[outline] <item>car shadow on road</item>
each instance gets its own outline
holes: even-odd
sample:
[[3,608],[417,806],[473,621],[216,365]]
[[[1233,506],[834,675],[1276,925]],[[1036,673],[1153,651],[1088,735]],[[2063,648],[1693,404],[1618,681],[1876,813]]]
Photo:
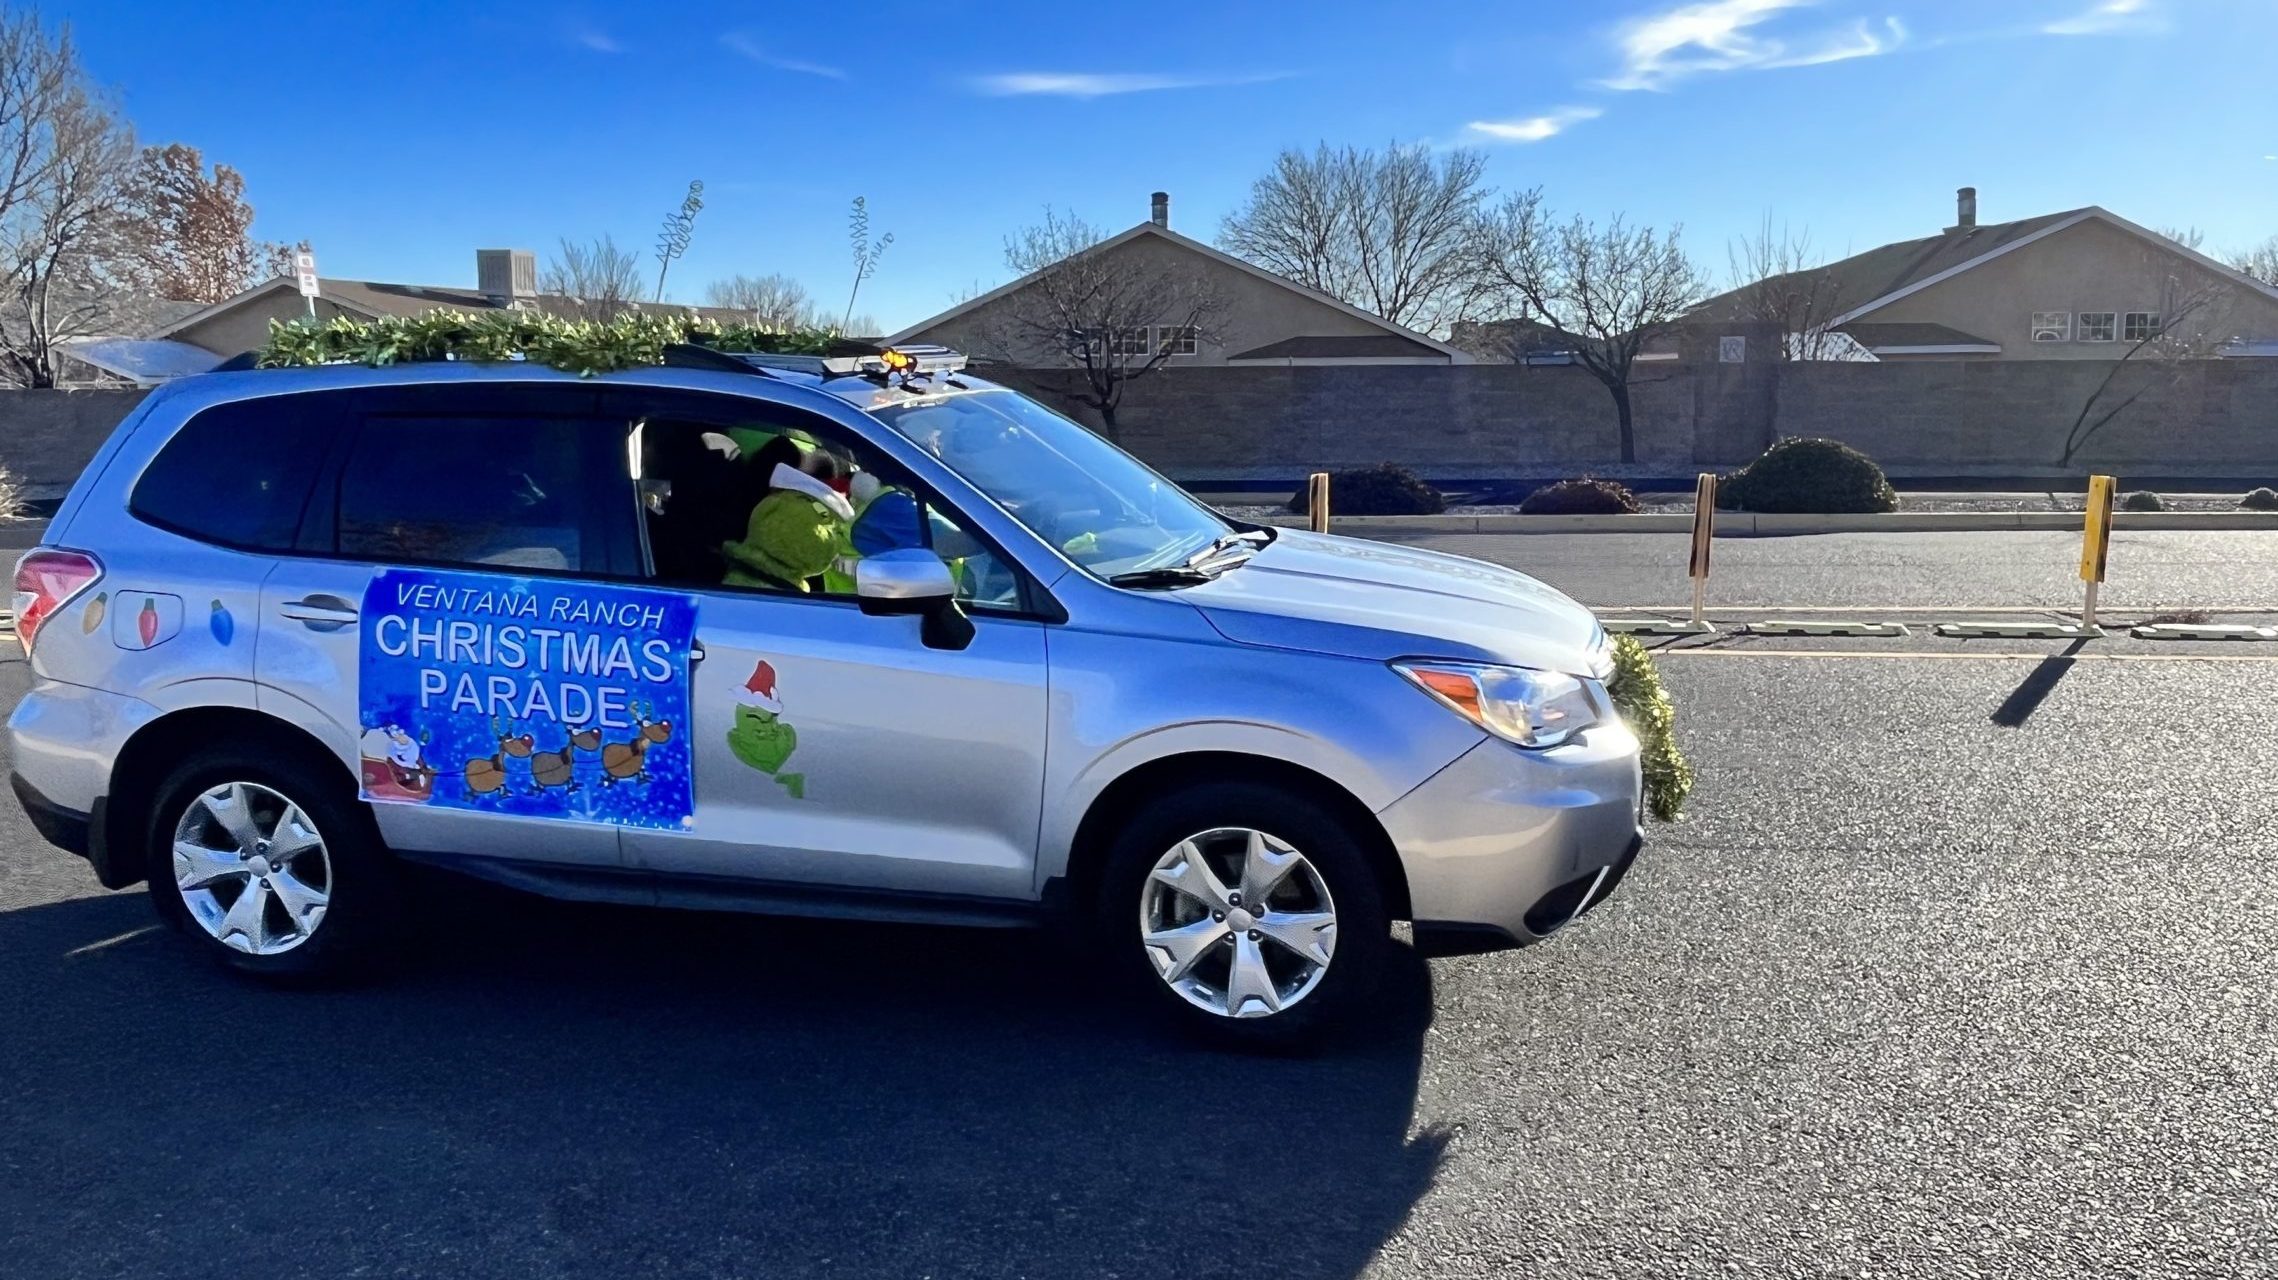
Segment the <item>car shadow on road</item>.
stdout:
[[0,1113],[10,1114],[0,1166],[0,1253],[25,1275],[551,1275],[1138,1276],[1232,1274],[1339,1278],[1359,1273],[1433,1181],[1445,1140],[1410,1132],[1430,999],[1428,970],[1409,956],[1363,1033],[1315,1058],[1238,1057],[1169,1038],[1126,998],[1103,996],[1093,970],[1033,934],[794,922],[547,904],[454,880],[416,959],[386,978],[344,990],[270,991],[207,967],[151,919],[142,893],[79,899],[0,914]]

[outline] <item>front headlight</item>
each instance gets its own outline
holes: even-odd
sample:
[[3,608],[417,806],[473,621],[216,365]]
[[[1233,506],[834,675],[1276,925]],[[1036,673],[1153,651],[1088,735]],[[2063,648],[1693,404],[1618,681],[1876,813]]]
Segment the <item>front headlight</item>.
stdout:
[[1437,700],[1492,734],[1527,748],[1555,747],[1613,714],[1603,687],[1597,680],[1555,672],[1482,664],[1418,661],[1393,662],[1393,668]]

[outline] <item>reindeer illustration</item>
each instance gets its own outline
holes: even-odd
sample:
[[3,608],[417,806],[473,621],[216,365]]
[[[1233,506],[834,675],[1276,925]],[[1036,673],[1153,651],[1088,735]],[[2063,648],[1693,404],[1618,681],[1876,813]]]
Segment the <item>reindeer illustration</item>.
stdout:
[[532,773],[536,787],[534,794],[559,786],[566,792],[578,790],[579,784],[574,777],[575,752],[593,753],[601,748],[601,734],[598,729],[589,727],[571,732],[562,748],[557,751],[539,752],[532,757]]
[[531,757],[535,739],[527,733],[515,733],[511,724],[496,717],[491,717],[491,730],[499,745],[499,750],[490,757],[471,757],[462,768],[469,793],[477,796],[504,792],[507,782],[505,762],[508,757],[521,758]]
[[671,740],[672,727],[669,722],[650,719],[654,709],[653,703],[635,705],[632,709],[637,728],[633,737],[627,742],[605,744],[602,749],[603,783],[609,786],[621,781],[647,782],[646,755],[650,747]]

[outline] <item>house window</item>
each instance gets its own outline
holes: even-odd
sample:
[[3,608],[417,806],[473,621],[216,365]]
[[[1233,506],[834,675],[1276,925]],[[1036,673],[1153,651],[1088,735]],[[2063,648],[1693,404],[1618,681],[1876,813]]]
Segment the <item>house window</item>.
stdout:
[[2125,315],[2122,339],[2129,342],[2143,342],[2159,337],[2162,332],[2162,318],[2160,313],[2150,312],[2132,312]]
[[2032,340],[2037,343],[2069,341],[2071,313],[2066,311],[2033,312],[2032,319]]
[[1113,355],[1128,357],[1144,357],[1151,354],[1150,331],[1147,325],[1116,329],[1112,350]]
[[2110,342],[2115,339],[2117,326],[2117,314],[2108,312],[2081,312],[2078,317],[2078,340],[2082,342]]
[[1164,325],[1155,327],[1155,340],[1159,348],[1172,355],[1196,355],[1198,350],[1198,335],[1196,327],[1191,325],[1179,326]]

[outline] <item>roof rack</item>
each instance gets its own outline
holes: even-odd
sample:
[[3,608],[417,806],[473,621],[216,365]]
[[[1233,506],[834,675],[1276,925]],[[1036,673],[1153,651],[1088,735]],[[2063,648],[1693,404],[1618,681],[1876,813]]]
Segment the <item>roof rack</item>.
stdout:
[[890,376],[928,376],[957,372],[969,362],[965,355],[944,346],[930,344],[885,348],[843,341],[830,353],[731,352],[695,343],[668,343],[662,352],[665,366],[754,373],[792,372],[821,377],[863,375],[882,380]]

